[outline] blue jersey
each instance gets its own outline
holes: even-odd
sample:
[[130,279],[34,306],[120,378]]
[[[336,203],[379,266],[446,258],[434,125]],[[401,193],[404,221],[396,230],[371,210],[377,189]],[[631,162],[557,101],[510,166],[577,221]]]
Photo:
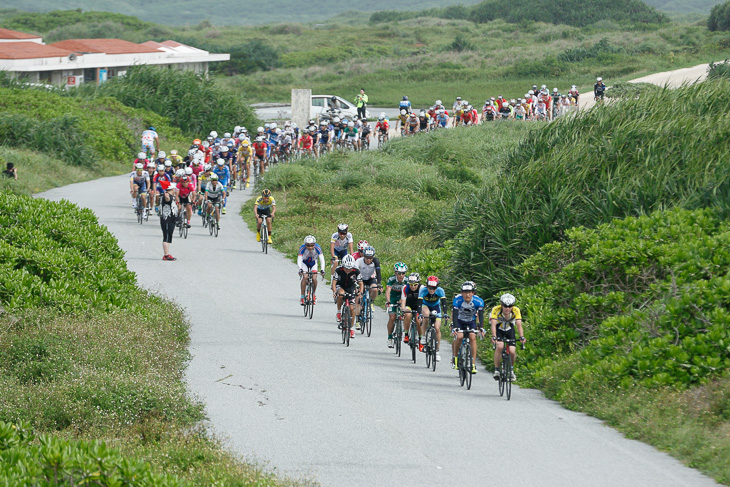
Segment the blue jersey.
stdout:
[[428,291],[427,286],[422,286],[419,292],[418,298],[423,300],[423,304],[432,309],[436,309],[440,310],[440,303],[442,298],[445,298],[445,293],[443,289],[439,286],[432,295]]
[[410,101],[406,100],[402,100],[399,105],[399,108],[402,109],[410,110],[411,109],[411,105]]
[[478,312],[484,308],[484,303],[482,299],[474,294],[470,302],[465,301],[462,295],[457,295],[452,302],[453,310],[457,312],[457,320],[465,322],[475,322]]
[[311,268],[315,264],[317,259],[319,255],[323,255],[323,252],[319,244],[315,244],[314,249],[307,249],[305,244],[301,245],[299,250],[299,254],[302,258],[302,262]]
[[213,169],[212,172],[218,176],[220,184],[227,187],[230,177],[230,171],[228,167],[224,165],[225,166],[220,166],[216,165]]

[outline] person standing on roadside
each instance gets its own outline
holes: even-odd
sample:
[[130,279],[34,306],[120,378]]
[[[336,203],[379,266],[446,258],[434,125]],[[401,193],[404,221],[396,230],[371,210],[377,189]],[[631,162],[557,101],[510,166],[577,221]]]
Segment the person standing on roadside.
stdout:
[[368,101],[368,96],[365,92],[364,88],[361,88],[360,93],[356,97],[354,102],[356,103],[358,117],[363,120],[366,116],[366,109]]
[[160,219],[163,235],[163,260],[168,261],[175,261],[176,259],[170,253],[170,247],[174,231],[176,227],[176,217],[173,211],[173,203],[175,199],[176,184],[164,179],[160,184],[160,188],[162,192],[160,199]]

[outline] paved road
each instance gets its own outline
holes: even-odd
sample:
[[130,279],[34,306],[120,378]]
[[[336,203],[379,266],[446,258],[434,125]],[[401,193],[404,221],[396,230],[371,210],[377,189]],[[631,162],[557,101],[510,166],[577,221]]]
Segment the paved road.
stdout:
[[[312,321],[302,318],[295,265],[276,252],[263,255],[255,237],[235,214],[250,191],[233,193],[219,238],[207,236],[196,220],[187,240],[175,239],[171,248],[178,262],[161,261],[161,230],[153,220],[141,226],[135,222],[127,192],[127,177],[121,176],[59,188],[40,195],[53,200],[64,198],[94,210],[100,219],[117,237],[140,284],[184,305],[192,325],[191,362],[186,375],[190,390],[204,401],[215,432],[229,439],[229,444],[244,456],[266,462],[288,476],[316,479],[326,486],[439,486],[509,481],[514,486],[569,486],[573,485],[692,486],[715,485],[713,481],[647,445],[626,439],[594,418],[565,410],[535,390],[514,390],[511,402],[498,396],[496,383],[483,370],[475,377],[471,392],[459,387],[456,374],[442,362],[435,373],[427,371],[421,355],[417,364],[396,356],[386,347],[385,314],[377,311],[372,338],[357,336],[348,348],[343,347],[334,321],[335,307],[323,291]],[[200,284],[196,289],[186,284],[193,279]]]

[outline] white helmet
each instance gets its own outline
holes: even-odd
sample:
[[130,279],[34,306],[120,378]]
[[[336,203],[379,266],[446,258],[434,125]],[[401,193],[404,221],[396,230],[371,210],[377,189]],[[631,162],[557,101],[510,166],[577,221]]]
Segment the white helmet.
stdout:
[[516,299],[512,294],[507,293],[505,294],[504,294],[500,297],[500,301],[502,305],[509,307],[513,306],[516,301]]
[[400,114],[402,115],[406,115],[407,111],[405,109],[401,109]]
[[240,126],[235,126],[234,131],[236,133],[240,133],[242,129],[242,127]]
[[217,165],[222,166],[225,164],[225,160],[221,158],[220,158],[218,159],[217,160]]
[[277,128],[277,123],[275,122],[273,122],[270,124],[270,128],[273,129]]
[[381,112],[380,115],[380,116],[385,118],[386,116],[385,112]]
[[172,162],[169,160],[165,160],[164,162],[164,166],[166,167],[170,167],[172,166]]
[[227,132],[225,133],[224,134],[224,138],[231,138],[231,134]]
[[554,93],[557,93],[558,92],[558,88],[556,87],[554,87],[553,90]]
[[316,244],[316,238],[312,235],[308,235],[304,240],[304,244]]
[[165,166],[161,164],[159,166],[158,164],[156,168],[159,172],[160,171],[165,169]]
[[342,266],[346,269],[354,269],[356,265],[355,263],[355,259],[350,254],[346,254],[342,260]]
[[436,100],[435,105],[440,105],[442,104],[442,100]]
[[263,141],[263,137],[259,136],[260,137],[256,137],[256,142],[260,142],[259,143]]
[[165,151],[159,151],[158,156],[158,158],[165,159],[167,155]]
[[340,118],[338,117],[334,117],[333,121],[334,123],[338,123],[340,122]]
[[355,125],[353,121],[349,121],[351,122],[348,122],[348,127],[352,128]]
[[154,169],[156,166],[155,162],[153,161],[148,161],[147,163],[147,167],[150,168],[150,167]]
[[339,224],[338,225],[338,231],[341,232],[346,232],[348,229],[349,228],[347,224],[345,223],[341,223]]
[[543,89],[547,89],[547,85],[543,84],[542,86],[541,84],[541,90]]
[[180,177],[184,176],[185,175],[185,171],[183,169],[179,169],[175,172],[175,176]]
[[265,128],[260,126],[257,128],[257,132],[260,133],[264,132]]
[[138,159],[145,159],[147,158],[147,154],[144,152],[139,152],[137,156]]
[[192,175],[193,173],[193,171],[191,167],[187,167],[186,169],[185,167],[185,174],[188,175]]
[[529,90],[528,93],[528,95],[534,95],[534,90]]
[[597,77],[597,82],[601,82],[602,81],[602,77]]
[[280,132],[282,132],[280,128],[276,128],[275,134],[276,133],[278,135],[282,133]]
[[206,140],[207,141],[203,141],[202,146],[207,149],[208,147],[209,149],[210,145],[208,141]]
[[223,153],[227,153],[229,149],[228,148],[227,146],[223,146],[220,148],[220,152]]
[[211,131],[210,134],[211,137],[216,138],[218,137],[218,133],[215,131]]
[[204,171],[210,171],[212,169],[212,165],[209,163],[205,163],[204,166]]
[[144,168],[144,165],[141,163],[136,163],[135,166],[136,169],[140,170]]

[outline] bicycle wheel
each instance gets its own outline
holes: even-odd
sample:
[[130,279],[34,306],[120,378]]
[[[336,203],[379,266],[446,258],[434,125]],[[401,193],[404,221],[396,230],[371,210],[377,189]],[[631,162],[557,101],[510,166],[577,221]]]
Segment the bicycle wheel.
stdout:
[[[507,374],[506,376],[505,383],[505,387],[507,400],[510,400],[511,396],[512,380],[511,381],[512,368],[511,364],[512,363],[508,363],[506,367]],[[510,362],[511,362],[511,357],[509,361]]]
[[308,296],[309,302],[310,300],[309,313],[309,319],[311,320],[313,316],[313,312],[315,304],[314,298],[314,294],[315,293],[311,292]]
[[470,348],[466,355],[465,366],[466,364],[466,380],[467,390],[470,390],[472,381],[473,374],[471,373],[473,365],[473,360]]
[[209,234],[212,235],[213,235],[213,228],[215,225],[215,221],[211,214],[208,218],[207,225],[209,230]]
[[432,361],[431,353],[429,348],[430,344],[429,335],[430,330],[427,330],[426,335],[425,355],[426,355],[425,359],[426,363],[426,368],[430,368],[431,366],[431,359]]
[[459,373],[460,385],[463,386],[466,379],[466,377],[469,372],[466,368],[465,363],[466,359],[466,355],[465,351],[466,349],[462,341],[462,345],[459,351],[458,360],[459,364],[458,365]]
[[396,326],[395,333],[395,352],[397,356],[401,357],[402,335],[402,323],[399,318],[394,326]]
[[217,222],[216,222],[212,225],[213,227],[213,232],[215,237],[217,238],[219,233],[219,226]]
[[367,307],[369,303],[367,298],[367,294],[365,294],[362,299],[361,306],[360,314],[358,316],[358,320],[360,324],[360,330],[361,334],[365,334],[366,330],[367,314]]
[[183,235],[183,231],[184,223],[181,222],[179,218],[178,217],[177,226],[178,224],[178,229],[179,237],[182,237]]
[[304,317],[308,317],[307,316],[309,312],[309,308],[311,305],[310,297],[311,295],[311,283],[308,282],[305,289],[304,306]]
[[415,330],[416,326],[415,321],[409,330],[409,343],[411,350],[412,360],[415,365],[417,358],[417,353],[418,341],[417,334]]
[[434,328],[431,328],[430,340],[426,340],[429,345],[429,354],[431,357],[431,361],[432,371],[436,371],[436,352],[437,354],[436,332]]
[[506,365],[503,357],[500,367],[499,392],[500,396],[503,396],[505,391],[506,373]]
[[371,336],[372,328],[372,319],[373,315],[372,308],[372,303],[368,302],[366,321],[367,331],[367,336],[369,337]]
[[265,220],[262,224],[260,232],[261,236],[261,240],[262,250],[265,253],[267,253],[267,243],[268,237],[267,233],[268,229],[267,228]]
[[187,239],[188,235],[188,226],[186,222],[184,223],[183,224],[183,235],[184,239]]
[[342,313],[343,331],[345,339],[345,343],[347,347],[349,347],[350,341],[350,310],[348,305],[344,305],[342,309]]
[[139,224],[142,224],[143,220],[143,210],[142,210],[138,208],[137,211],[137,219]]

